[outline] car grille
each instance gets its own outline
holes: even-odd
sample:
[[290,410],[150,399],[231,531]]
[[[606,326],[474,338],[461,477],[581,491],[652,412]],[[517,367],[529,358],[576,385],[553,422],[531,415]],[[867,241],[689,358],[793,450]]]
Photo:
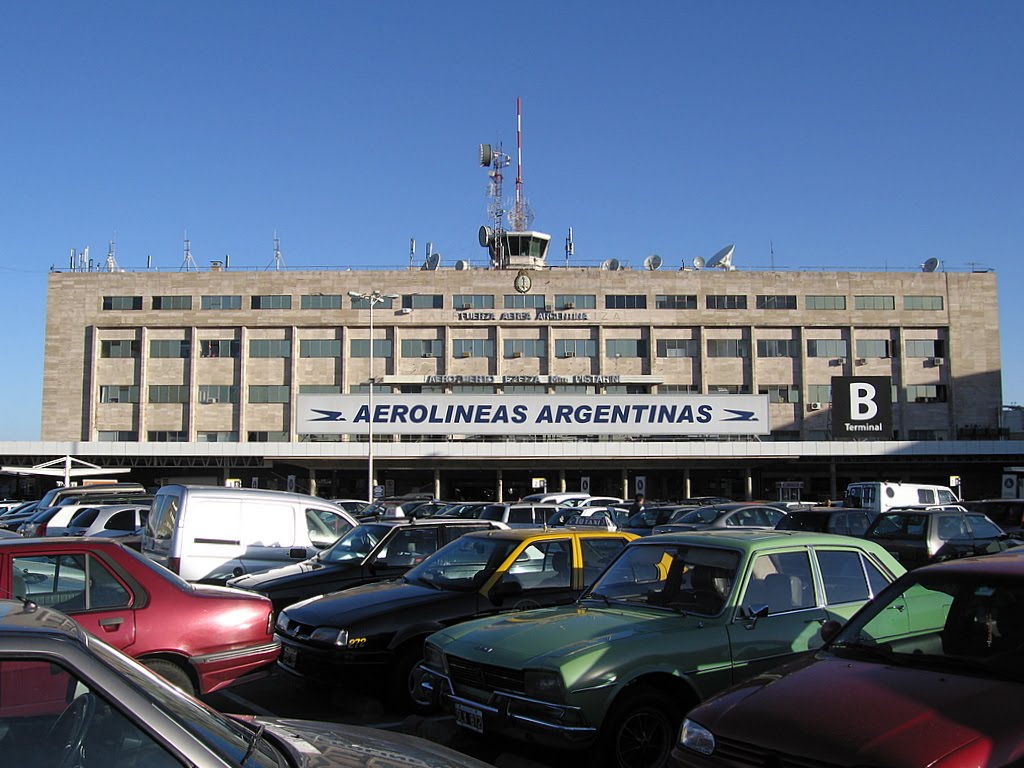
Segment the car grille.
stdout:
[[479,664],[460,658],[452,656],[447,656],[447,662],[449,675],[456,693],[460,693],[463,687],[493,691],[503,691],[521,694],[525,693],[525,675],[523,671],[488,665]]
[[716,745],[712,759],[725,765],[738,766],[750,766],[754,768],[839,768],[840,764],[822,761],[810,758],[784,754],[753,744],[716,736]]

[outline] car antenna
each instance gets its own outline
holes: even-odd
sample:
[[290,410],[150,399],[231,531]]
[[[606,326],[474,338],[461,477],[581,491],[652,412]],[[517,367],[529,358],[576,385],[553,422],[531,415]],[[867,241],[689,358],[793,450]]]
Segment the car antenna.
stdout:
[[33,613],[38,610],[38,604],[24,596],[19,596],[19,600],[23,603],[23,613],[28,614]]

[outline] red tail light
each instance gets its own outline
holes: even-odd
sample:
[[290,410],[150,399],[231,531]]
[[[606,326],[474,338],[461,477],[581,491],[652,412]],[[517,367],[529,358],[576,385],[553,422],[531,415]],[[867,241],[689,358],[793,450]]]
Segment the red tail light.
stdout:
[[180,575],[180,558],[176,557],[172,557],[168,559],[168,569],[175,573]]
[[46,535],[47,523],[42,523],[37,526],[35,531],[34,536],[38,536],[41,537]]

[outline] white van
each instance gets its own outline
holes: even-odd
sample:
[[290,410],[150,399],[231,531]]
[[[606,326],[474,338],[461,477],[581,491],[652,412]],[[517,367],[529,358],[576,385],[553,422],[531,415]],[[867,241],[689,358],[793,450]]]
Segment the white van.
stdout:
[[856,482],[848,485],[844,502],[845,507],[864,509],[880,513],[895,507],[908,506],[926,506],[952,504],[960,502],[955,493],[948,486],[885,482]]
[[191,485],[166,485],[156,493],[143,535],[142,553],[189,581],[222,584],[229,578],[307,559],[358,524],[350,514],[326,500],[301,494],[267,490]]

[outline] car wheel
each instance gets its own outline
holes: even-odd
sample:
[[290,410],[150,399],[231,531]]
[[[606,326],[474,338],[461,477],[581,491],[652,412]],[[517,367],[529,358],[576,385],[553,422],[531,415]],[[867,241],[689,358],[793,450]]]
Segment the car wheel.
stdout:
[[666,765],[682,719],[680,708],[672,698],[658,690],[651,688],[644,688],[628,694],[614,704],[602,728],[600,744],[602,757],[609,768],[659,768]]
[[141,659],[141,663],[149,669],[162,677],[169,683],[190,696],[196,696],[196,687],[187,671],[174,662],[162,659]]
[[423,660],[422,641],[411,641],[398,649],[392,669],[389,690],[391,703],[401,711],[422,714],[430,714],[436,707],[418,704],[412,697],[413,687],[418,683],[418,679],[414,679],[413,672],[418,664]]

